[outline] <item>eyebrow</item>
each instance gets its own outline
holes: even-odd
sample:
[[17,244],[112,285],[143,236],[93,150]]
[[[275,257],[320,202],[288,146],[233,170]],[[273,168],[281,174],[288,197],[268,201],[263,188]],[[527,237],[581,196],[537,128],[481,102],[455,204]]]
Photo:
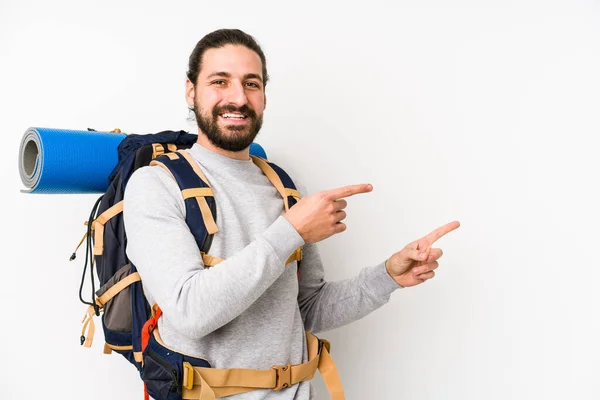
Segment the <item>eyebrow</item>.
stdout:
[[[221,71],[219,72],[215,72],[211,74],[206,78],[209,79],[216,76],[231,78],[231,74],[227,72]],[[243,76],[244,79],[258,79],[262,84],[262,77],[258,74],[252,73],[248,73]]]

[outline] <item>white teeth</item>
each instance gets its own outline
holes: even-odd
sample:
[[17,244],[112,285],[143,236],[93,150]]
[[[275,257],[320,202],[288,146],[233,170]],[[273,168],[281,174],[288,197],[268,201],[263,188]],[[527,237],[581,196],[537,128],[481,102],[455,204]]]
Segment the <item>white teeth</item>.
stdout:
[[226,113],[227,114],[222,114],[222,117],[224,118],[228,118],[243,119],[247,117],[245,116],[240,114],[236,114]]

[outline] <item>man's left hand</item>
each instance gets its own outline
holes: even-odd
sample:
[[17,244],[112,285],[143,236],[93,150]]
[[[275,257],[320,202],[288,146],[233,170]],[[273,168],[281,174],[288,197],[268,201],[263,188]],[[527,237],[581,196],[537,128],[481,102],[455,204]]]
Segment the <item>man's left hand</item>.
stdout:
[[409,244],[403,249],[393,255],[386,261],[385,265],[389,275],[402,287],[408,287],[418,285],[435,276],[434,270],[439,266],[438,260],[442,255],[442,250],[438,248],[431,248],[432,244],[443,236],[459,227],[460,223],[456,220],[439,228],[422,238]]

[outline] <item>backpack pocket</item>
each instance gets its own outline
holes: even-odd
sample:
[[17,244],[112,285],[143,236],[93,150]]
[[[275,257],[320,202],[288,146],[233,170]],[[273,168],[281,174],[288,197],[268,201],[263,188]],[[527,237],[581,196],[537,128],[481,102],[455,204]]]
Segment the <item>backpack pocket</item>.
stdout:
[[165,346],[161,341],[157,340],[155,334],[151,334],[146,348],[143,353],[144,365],[141,372],[142,379],[146,385],[147,392],[156,400],[181,400],[182,395],[183,375],[183,363],[187,362],[194,366],[198,367],[211,368],[210,363],[204,359],[177,352]]
[[144,366],[142,370],[141,376],[146,385],[147,392],[156,400],[181,400],[181,374],[177,366],[170,363],[164,358],[150,348],[148,348],[144,355]]
[[[103,318],[103,323],[106,329],[117,332],[131,332],[132,320],[131,293],[131,289],[128,284],[105,302],[103,302],[104,313]],[[117,288],[116,285],[122,282],[132,274],[131,264],[128,263],[121,267],[96,293],[100,300],[104,294],[108,294],[109,290]]]
[[122,355],[138,368],[141,368],[141,351],[137,358],[134,353],[133,338],[137,335],[133,335],[133,326],[135,325],[132,317],[133,303],[133,291],[137,285],[141,285],[139,280],[139,276],[130,263],[122,266],[96,293],[99,303],[103,308],[102,322],[106,346],[105,344],[106,352],[114,351]]

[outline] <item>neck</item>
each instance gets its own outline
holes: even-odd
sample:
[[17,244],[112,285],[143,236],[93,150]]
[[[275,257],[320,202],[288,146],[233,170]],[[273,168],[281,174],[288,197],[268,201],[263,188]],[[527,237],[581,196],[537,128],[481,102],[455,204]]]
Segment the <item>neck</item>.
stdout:
[[208,139],[199,128],[198,130],[198,136],[197,143],[203,147],[213,152],[229,158],[245,161],[250,159],[249,151],[249,147],[243,150],[238,152],[228,151],[220,148],[211,143]]

